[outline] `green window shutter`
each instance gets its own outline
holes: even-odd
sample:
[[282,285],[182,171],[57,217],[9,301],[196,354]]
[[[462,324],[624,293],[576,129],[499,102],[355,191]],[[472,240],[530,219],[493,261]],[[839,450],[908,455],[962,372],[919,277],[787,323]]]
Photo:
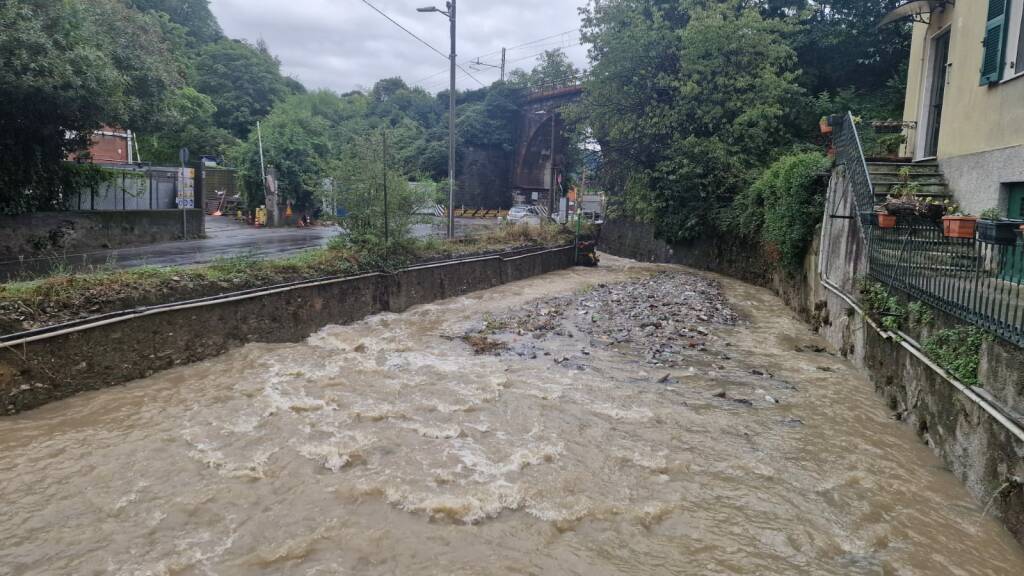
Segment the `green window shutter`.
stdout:
[[1009,9],[1009,0],[989,0],[985,38],[983,43],[984,49],[980,85],[990,85],[998,82],[1002,79],[1004,64],[1004,56],[1006,45],[1007,30],[1006,22]]

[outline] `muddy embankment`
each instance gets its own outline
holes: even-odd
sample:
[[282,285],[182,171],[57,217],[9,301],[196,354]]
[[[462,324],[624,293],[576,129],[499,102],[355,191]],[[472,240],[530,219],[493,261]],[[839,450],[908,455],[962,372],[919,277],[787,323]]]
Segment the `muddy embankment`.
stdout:
[[[973,496],[1001,520],[1019,542],[1024,543],[1024,442],[999,420],[1003,419],[1024,428],[1024,350],[997,339],[983,345],[977,394],[986,397],[990,410],[982,406],[897,341],[880,334],[842,294],[856,297],[856,280],[866,274],[866,264],[858,232],[847,220],[828,222],[827,234],[813,242],[800,273],[789,273],[778,270],[758,247],[704,239],[685,245],[669,245],[654,238],[652,227],[631,221],[607,222],[602,231],[600,249],[611,254],[651,262],[673,263],[716,272],[771,289],[828,341],[833,351],[843,355],[868,374],[876,390],[892,412],[892,417],[907,424],[944,462],[948,469],[967,486]],[[931,332],[960,325],[957,320],[935,311],[932,326],[914,337],[922,340]],[[831,290],[822,283],[823,275],[836,290]]]
[[251,342],[272,343],[297,342],[326,325],[349,323],[380,312],[401,312],[409,307],[488,288],[572,266],[574,255],[573,247],[561,247],[521,255],[507,254],[416,266],[391,274],[377,273],[339,279],[317,281],[231,297],[136,311],[131,314],[21,338],[0,345],[0,414],[13,414],[82,392],[122,384],[170,368],[204,360]]

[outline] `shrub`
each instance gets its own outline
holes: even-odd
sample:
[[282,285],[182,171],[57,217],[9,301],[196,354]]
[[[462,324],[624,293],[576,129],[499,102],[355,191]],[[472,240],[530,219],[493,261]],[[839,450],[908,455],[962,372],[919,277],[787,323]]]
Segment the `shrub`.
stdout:
[[815,229],[820,220],[824,204],[825,188],[822,175],[829,167],[829,159],[818,152],[805,152],[785,156],[770,166],[751,187],[738,196],[733,206],[731,222],[747,239],[763,241],[773,252],[777,252],[781,265],[792,271],[799,270],[808,247],[812,241]]
[[970,386],[979,386],[978,374],[980,362],[980,354],[982,345],[992,339],[991,335],[978,327],[960,327],[940,331],[926,340],[923,345],[925,351],[931,358],[964,384]]
[[907,316],[907,311],[900,303],[899,299],[888,291],[884,285],[867,279],[861,279],[859,285],[861,302],[869,314],[879,320],[883,328],[892,332],[899,330],[902,326],[903,321]]

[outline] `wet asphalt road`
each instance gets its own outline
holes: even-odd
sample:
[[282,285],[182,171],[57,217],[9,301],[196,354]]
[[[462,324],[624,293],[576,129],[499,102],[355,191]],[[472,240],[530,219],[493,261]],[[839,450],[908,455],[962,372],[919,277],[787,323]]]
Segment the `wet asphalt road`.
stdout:
[[[199,265],[220,259],[245,255],[261,259],[286,257],[302,251],[325,246],[332,237],[340,235],[344,232],[336,226],[327,227],[264,229],[245,225],[228,218],[206,216],[206,239],[167,242],[155,244],[17,261],[0,262],[0,281],[18,280],[41,276],[69,268],[76,271],[89,271],[101,268],[129,269],[146,266],[171,267]],[[444,234],[441,225],[422,224],[414,226],[413,234],[418,237]],[[459,235],[487,226],[491,221],[459,221],[457,228]]]
[[39,258],[23,261],[0,262],[0,279],[11,280],[46,274],[62,268],[85,271],[101,268],[125,269],[146,266],[169,267],[203,264],[222,258],[249,255],[259,258],[279,257],[325,245],[330,238],[341,233],[337,227],[258,229],[227,218],[207,216],[206,221],[206,239],[177,241],[75,254],[69,254],[51,258]]

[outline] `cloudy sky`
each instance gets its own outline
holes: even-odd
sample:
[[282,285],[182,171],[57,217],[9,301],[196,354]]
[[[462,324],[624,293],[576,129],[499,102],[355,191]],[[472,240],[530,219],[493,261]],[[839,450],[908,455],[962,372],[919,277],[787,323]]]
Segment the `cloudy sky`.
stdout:
[[[285,73],[298,79],[309,88],[329,88],[340,92],[370,87],[380,78],[398,76],[433,91],[446,88],[448,79],[446,59],[412,38],[360,0],[211,0],[211,7],[228,36],[254,41],[262,37],[282,62]],[[496,69],[468,65],[479,56],[484,63],[499,64],[501,47],[508,47],[509,68],[531,68],[540,50],[563,46],[579,67],[585,64],[585,48],[578,46],[580,21],[577,10],[587,0],[460,0],[458,4],[458,59],[473,76],[488,84],[499,77]],[[417,14],[416,7],[430,5],[435,0],[369,0],[376,6],[443,53],[448,54],[448,22],[441,14]],[[480,86],[460,71],[459,88]]]

